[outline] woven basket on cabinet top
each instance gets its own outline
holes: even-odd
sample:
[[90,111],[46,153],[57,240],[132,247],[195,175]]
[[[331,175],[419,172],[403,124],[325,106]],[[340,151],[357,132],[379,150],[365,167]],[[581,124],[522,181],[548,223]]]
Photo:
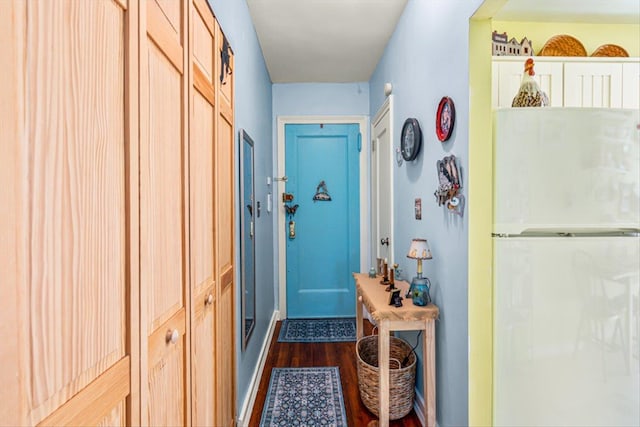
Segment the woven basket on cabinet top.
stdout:
[[598,47],[591,55],[593,57],[628,57],[629,55],[625,49],[620,46],[613,44],[605,44]]
[[551,37],[537,54],[539,56],[575,56],[579,57],[583,56],[587,56],[587,52],[581,42],[574,37],[569,35],[558,35]]

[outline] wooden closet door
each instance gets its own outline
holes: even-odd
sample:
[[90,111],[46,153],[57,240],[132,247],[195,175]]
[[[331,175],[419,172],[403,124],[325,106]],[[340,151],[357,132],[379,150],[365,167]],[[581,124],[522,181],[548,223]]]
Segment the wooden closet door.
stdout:
[[141,127],[140,154],[140,255],[141,329],[143,338],[141,364],[142,385],[141,398],[142,423],[155,426],[171,426],[188,425],[189,391],[190,335],[187,325],[187,315],[190,309],[187,282],[187,246],[188,224],[185,211],[187,182],[186,167],[188,160],[187,132],[188,92],[187,20],[191,1],[183,0],[148,0],[141,3],[140,93]]
[[216,247],[217,261],[216,265],[218,313],[217,332],[217,397],[218,425],[233,425],[235,413],[235,332],[234,261],[235,226],[234,191],[235,186],[234,173],[234,126],[233,97],[234,84],[233,65],[233,53],[228,49],[229,59],[228,68],[220,62],[225,38],[217,26],[216,72],[217,98],[216,108],[217,114],[217,138],[215,155],[216,173]]
[[11,15],[11,37],[0,41],[16,47],[15,56],[2,63],[14,85],[11,95],[2,99],[11,124],[10,155],[0,159],[0,169],[12,174],[8,184],[13,190],[11,204],[1,206],[14,214],[3,218],[2,229],[11,234],[14,245],[8,255],[14,261],[3,285],[14,289],[8,302],[16,316],[7,342],[14,344],[8,349],[15,354],[12,378],[2,385],[10,387],[11,401],[2,400],[1,423],[35,425],[125,425],[131,374],[128,342],[130,283],[127,272],[128,236],[126,216],[128,140],[132,134],[125,118],[131,105],[128,69],[133,42],[127,37],[137,20],[135,4],[129,8],[126,0],[10,1],[1,4],[2,13]]
[[215,409],[215,324],[216,306],[214,253],[215,249],[214,234],[214,156],[215,130],[215,66],[214,62],[215,48],[215,24],[214,18],[205,0],[194,0],[191,15],[190,27],[191,35],[191,70],[193,74],[191,95],[190,138],[190,162],[189,166],[190,188],[190,279],[192,302],[192,421],[195,426],[216,426]]

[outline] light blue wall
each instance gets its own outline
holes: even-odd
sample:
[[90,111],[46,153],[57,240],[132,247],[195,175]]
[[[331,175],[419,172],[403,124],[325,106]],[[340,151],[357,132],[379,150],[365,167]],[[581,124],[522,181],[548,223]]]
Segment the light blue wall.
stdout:
[[358,83],[301,83],[273,84],[273,107],[274,123],[278,116],[289,115],[360,115],[369,116],[369,85],[367,81]]
[[[418,119],[424,136],[423,147],[417,159],[399,166],[394,165],[394,210],[395,262],[399,263],[408,277],[416,274],[416,262],[405,258],[411,239],[415,237],[428,238],[434,259],[423,261],[424,273],[432,282],[431,296],[440,308],[440,317],[436,324],[436,351],[437,419],[440,426],[455,426],[468,425],[468,337],[467,318],[468,200],[462,218],[453,215],[437,205],[433,194],[437,187],[436,161],[447,155],[455,154],[461,169],[463,195],[467,192],[469,86],[468,81],[468,20],[482,0],[409,0],[397,27],[370,81],[370,116],[374,116],[384,99],[383,86],[386,81],[392,83],[394,98],[394,147],[399,146],[400,133],[405,119],[412,116]],[[435,136],[435,117],[438,104],[443,95],[454,99],[456,113],[455,128],[451,139],[443,144]],[[422,220],[414,220],[414,198],[422,198]],[[408,333],[402,336],[413,345],[416,341],[416,334]],[[418,386],[422,391],[421,368],[418,373]]]
[[[246,350],[241,352],[241,313],[240,298],[237,298],[236,315],[236,340],[237,354],[236,365],[238,390],[237,395],[237,407],[240,411],[247,395],[251,377],[258,363],[259,353],[267,332],[270,320],[275,309],[274,290],[274,220],[273,215],[266,213],[267,195],[266,176],[273,176],[272,112],[272,85],[250,15],[246,1],[208,0],[232,48],[235,58],[235,87],[236,171],[238,171],[238,131],[243,128],[255,141],[255,161],[256,197],[263,207],[261,216],[256,221],[256,325]],[[236,296],[240,296],[240,268],[239,251],[236,252]],[[236,219],[236,228],[239,226],[239,219]],[[240,236],[237,228],[235,236]]]

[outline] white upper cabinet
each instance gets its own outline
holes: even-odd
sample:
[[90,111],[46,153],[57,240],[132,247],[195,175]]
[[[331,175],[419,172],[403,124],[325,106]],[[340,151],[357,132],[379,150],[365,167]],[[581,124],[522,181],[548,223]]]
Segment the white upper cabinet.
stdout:
[[[504,60],[501,56],[499,60],[494,60],[492,73],[494,78],[493,81],[493,107],[511,107],[512,102],[519,90],[521,84],[524,67],[524,63],[527,57],[514,57],[518,60]],[[562,63],[558,62],[539,62],[536,58],[534,67],[535,71],[534,78],[549,98],[550,102],[550,106],[562,106],[563,102],[563,77]]]
[[636,62],[632,63],[622,63],[622,88],[623,86],[622,102],[623,108],[632,108],[636,109],[640,108],[640,62]]
[[622,108],[622,63],[616,63],[572,62],[564,64],[564,106],[569,107],[589,107]]
[[[640,58],[546,57],[535,57],[535,77],[541,88],[548,95],[551,107],[594,107],[617,108],[640,108]],[[522,56],[494,57],[492,68],[492,108],[510,107],[513,99],[518,92],[522,76],[524,63],[527,57]]]

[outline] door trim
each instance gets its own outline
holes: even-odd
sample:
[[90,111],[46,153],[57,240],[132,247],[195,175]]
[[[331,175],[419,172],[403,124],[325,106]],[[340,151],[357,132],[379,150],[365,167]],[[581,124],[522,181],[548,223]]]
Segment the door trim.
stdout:
[[[370,149],[368,125],[369,121],[367,116],[277,116],[277,177],[283,177],[285,173],[285,124],[358,124],[361,135],[360,171],[359,179],[360,183],[360,271],[366,271],[370,258],[370,217],[369,213],[370,199],[368,188],[369,177]],[[277,277],[278,285],[280,319],[287,318],[286,293],[286,253],[285,222],[286,217],[281,199],[281,195],[285,188],[283,181],[273,181],[273,195],[274,211],[277,223],[276,239],[278,247],[278,256],[279,256]]]
[[[387,178],[390,183],[391,193],[387,196],[388,203],[394,207],[394,162],[393,139],[394,135],[393,130],[394,117],[393,112],[393,99],[394,95],[390,94],[384,101],[379,108],[370,124],[371,134],[372,140],[374,136],[374,129],[377,123],[379,123],[388,111],[388,122],[389,120],[388,130],[391,140],[389,146],[389,159],[391,163],[389,176]],[[389,243],[390,264],[393,265],[394,261],[394,209],[391,209],[390,216],[390,229],[389,233],[390,245]],[[370,244],[370,261],[372,266],[376,266],[376,255],[377,243],[371,239]],[[378,231],[373,229],[376,225],[372,221],[370,231],[370,236],[378,238]],[[373,171],[373,164],[374,158],[372,152],[370,152],[370,170]],[[378,189],[372,188],[370,190],[372,194]],[[379,217],[378,212],[376,212],[376,218]],[[372,203],[371,209],[375,208]],[[373,187],[373,178],[371,181]],[[379,147],[378,143],[375,147]],[[373,204],[373,197],[371,199]]]

